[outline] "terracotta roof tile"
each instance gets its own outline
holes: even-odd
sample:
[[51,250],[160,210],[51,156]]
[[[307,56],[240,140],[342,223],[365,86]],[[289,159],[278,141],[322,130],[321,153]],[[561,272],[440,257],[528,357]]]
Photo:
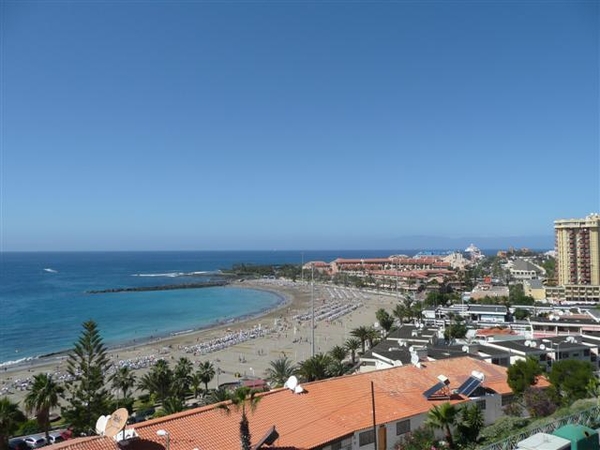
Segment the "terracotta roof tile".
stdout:
[[[422,393],[438,382],[437,376],[442,374],[450,379],[450,389],[455,389],[470,376],[471,371],[477,370],[485,374],[484,386],[504,394],[511,392],[506,382],[506,369],[469,357],[464,357],[424,363],[422,368],[407,366],[393,368],[304,384],[305,394],[296,394],[284,388],[261,394],[259,402],[254,412],[247,412],[254,445],[274,424],[279,435],[275,448],[310,449],[371,426],[372,417],[371,404],[371,381],[374,385],[377,423],[385,423],[395,421],[426,412],[434,405],[444,401],[432,401],[425,399]],[[165,440],[155,434],[160,428],[170,433],[170,450],[222,450],[239,450],[239,428],[240,413],[232,409],[229,414],[212,405],[134,425],[140,439],[123,448],[127,450],[164,450]],[[66,441],[60,448],[67,450],[115,450],[115,445],[111,439],[98,437]],[[452,402],[460,402],[465,400],[457,399]]]

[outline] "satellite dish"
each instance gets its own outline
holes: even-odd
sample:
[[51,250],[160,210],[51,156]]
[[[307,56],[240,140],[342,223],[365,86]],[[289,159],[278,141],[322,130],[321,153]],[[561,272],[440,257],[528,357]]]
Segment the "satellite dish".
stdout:
[[524,343],[524,345],[528,347],[531,346],[531,342],[530,340],[526,340]]
[[537,345],[536,341],[531,341],[530,345],[531,345],[532,348],[535,348]]
[[291,376],[290,376],[286,382],[285,381],[284,387],[289,389],[293,391],[298,385],[298,378],[297,380],[296,376],[293,375]]
[[299,394],[304,392],[304,388],[300,385],[298,383],[293,390],[295,394]]
[[104,435],[107,423],[108,420],[110,416],[101,415],[98,419],[95,426],[95,430],[97,434],[101,436]]
[[539,348],[542,350],[545,350],[546,348],[547,347],[543,344],[540,344]]
[[415,365],[416,366],[419,362],[419,356],[415,353],[413,353],[411,357],[411,364]]
[[412,353],[415,351],[414,346],[410,346],[409,348],[409,352]]
[[466,345],[463,345],[462,347],[462,351],[466,353],[468,353],[469,349],[470,348]]
[[117,435],[123,428],[126,424],[129,416],[128,410],[125,408],[120,408],[111,414],[107,421],[104,433],[105,436],[109,437],[113,437]]

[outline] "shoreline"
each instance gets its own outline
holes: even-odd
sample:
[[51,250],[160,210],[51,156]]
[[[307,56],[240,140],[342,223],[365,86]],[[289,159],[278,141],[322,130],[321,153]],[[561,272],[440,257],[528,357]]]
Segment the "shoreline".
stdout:
[[[158,359],[167,360],[171,366],[181,357],[189,358],[195,369],[202,363],[211,362],[215,368],[216,376],[209,384],[209,388],[214,388],[223,383],[238,382],[240,378],[261,379],[271,362],[284,355],[289,357],[296,364],[310,357],[312,349],[310,318],[312,298],[310,283],[275,280],[247,280],[234,287],[268,291],[279,296],[283,301],[275,306],[254,315],[199,330],[182,330],[181,334],[167,336],[142,343],[136,341],[135,345],[107,348],[107,355],[113,366],[107,377],[120,367],[128,366],[133,369],[137,379],[144,375]],[[359,326],[372,326],[375,321],[375,311],[382,307],[391,311],[398,298],[380,293],[336,286],[315,284],[314,289],[315,321],[314,339],[315,353],[325,353],[336,345],[343,345],[350,336],[350,331]],[[8,367],[0,371],[0,397],[7,396],[12,402],[22,402],[33,377],[37,373],[49,373],[60,383],[67,381],[66,369],[68,352],[63,352]],[[132,395],[140,395],[139,390]]]
[[[126,351],[136,347],[152,344],[159,344],[164,341],[168,341],[173,338],[178,338],[192,335],[196,333],[208,332],[212,330],[217,330],[225,326],[230,326],[233,324],[241,324],[246,321],[250,321],[277,311],[292,303],[292,299],[288,296],[276,289],[269,289],[265,287],[247,287],[242,285],[249,281],[241,282],[230,282],[227,286],[249,290],[262,291],[275,295],[279,299],[275,305],[252,313],[249,313],[225,320],[218,320],[196,328],[178,330],[170,332],[164,332],[139,338],[131,339],[112,344],[105,344],[107,352],[122,351]],[[24,357],[17,360],[11,360],[0,363],[0,370],[6,373],[23,368],[31,368],[48,364],[55,360],[61,360],[67,358],[72,349],[63,349],[51,352],[33,356]]]

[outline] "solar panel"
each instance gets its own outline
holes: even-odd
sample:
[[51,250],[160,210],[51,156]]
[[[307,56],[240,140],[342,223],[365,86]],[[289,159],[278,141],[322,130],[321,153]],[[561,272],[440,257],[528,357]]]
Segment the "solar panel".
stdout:
[[464,395],[468,397],[470,395],[481,385],[482,381],[481,379],[474,376],[470,376],[458,389],[458,393]]
[[446,386],[446,384],[442,382],[440,382],[435,385],[429,389],[424,392],[423,393],[423,394],[426,399],[430,399],[432,395],[439,391]]

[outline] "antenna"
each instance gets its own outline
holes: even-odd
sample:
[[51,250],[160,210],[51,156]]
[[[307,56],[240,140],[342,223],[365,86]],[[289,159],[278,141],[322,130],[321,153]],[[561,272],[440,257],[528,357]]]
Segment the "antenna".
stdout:
[[118,409],[109,416],[107,420],[104,435],[108,437],[113,437],[117,435],[123,428],[126,424],[129,414],[127,408]]
[[95,427],[96,434],[103,436],[106,428],[107,422],[110,416],[101,415],[97,420]]
[[296,378],[297,377],[293,375],[288,378],[288,380],[284,383],[284,387],[294,391],[298,385],[298,379]]

